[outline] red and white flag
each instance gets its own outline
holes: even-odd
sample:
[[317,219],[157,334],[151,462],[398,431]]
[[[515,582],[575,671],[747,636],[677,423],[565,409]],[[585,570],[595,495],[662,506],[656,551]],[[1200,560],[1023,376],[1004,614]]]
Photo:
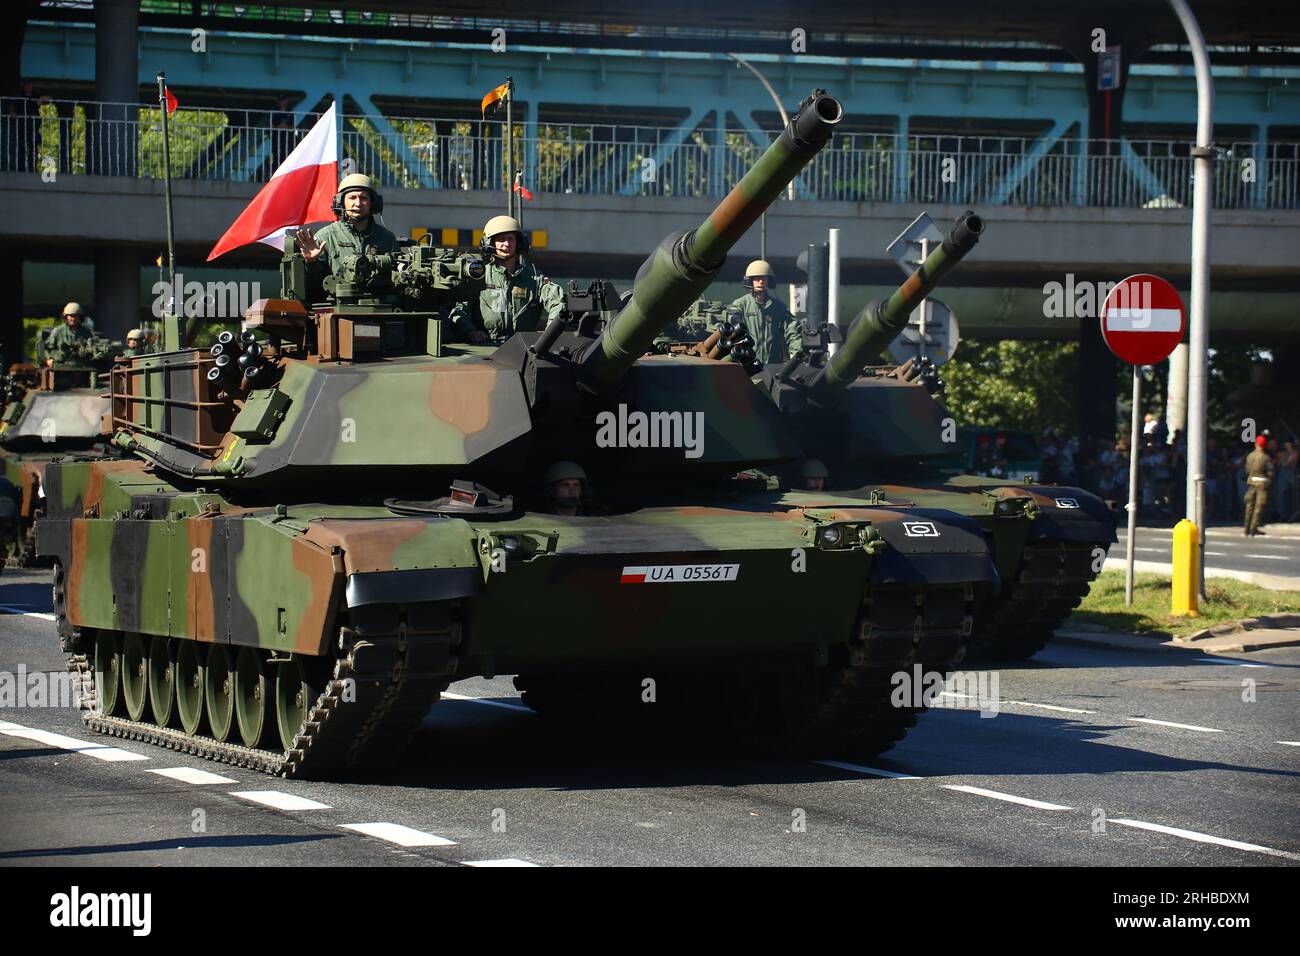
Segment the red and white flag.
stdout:
[[332,104],[216,244],[206,259],[210,261],[235,248],[260,241],[282,251],[284,230],[333,218],[331,203],[338,186],[338,156],[335,108]]

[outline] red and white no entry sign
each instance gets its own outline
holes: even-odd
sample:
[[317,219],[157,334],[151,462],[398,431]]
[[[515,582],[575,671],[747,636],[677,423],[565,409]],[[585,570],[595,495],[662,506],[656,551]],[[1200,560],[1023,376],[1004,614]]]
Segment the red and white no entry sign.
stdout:
[[1166,359],[1182,340],[1186,324],[1186,314],[1181,299],[1173,286],[1162,278],[1148,274],[1137,274],[1127,278],[1115,286],[1107,296],[1101,310],[1101,330],[1106,343],[1113,353],[1123,360],[1135,365],[1151,365]]

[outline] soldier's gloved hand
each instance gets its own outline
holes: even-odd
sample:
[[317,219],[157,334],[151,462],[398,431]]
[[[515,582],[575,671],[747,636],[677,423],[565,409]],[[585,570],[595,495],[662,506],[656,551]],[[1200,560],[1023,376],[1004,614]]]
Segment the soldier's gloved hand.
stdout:
[[306,261],[311,262],[316,260],[322,254],[323,250],[307,227],[303,226],[294,233],[300,251]]

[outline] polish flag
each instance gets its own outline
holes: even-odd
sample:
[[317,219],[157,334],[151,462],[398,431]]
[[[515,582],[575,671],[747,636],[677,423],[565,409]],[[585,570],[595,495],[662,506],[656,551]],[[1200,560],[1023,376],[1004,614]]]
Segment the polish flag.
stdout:
[[331,204],[338,185],[338,157],[335,109],[332,103],[307,135],[277,169],[272,177],[216,244],[206,259],[210,261],[235,248],[255,242],[261,242],[283,251],[284,230],[333,218]]

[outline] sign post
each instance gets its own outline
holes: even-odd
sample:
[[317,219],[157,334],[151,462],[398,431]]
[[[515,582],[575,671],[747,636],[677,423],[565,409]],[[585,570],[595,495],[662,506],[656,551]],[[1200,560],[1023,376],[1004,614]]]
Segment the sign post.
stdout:
[[[1167,358],[1181,341],[1186,327],[1186,313],[1177,291],[1165,280],[1151,274],[1138,274],[1124,279],[1108,294],[1101,310],[1101,331],[1106,344],[1117,357],[1133,366],[1133,404],[1131,420],[1129,475],[1128,532],[1126,547],[1126,605],[1132,606],[1138,487],[1138,444],[1140,437],[1140,366],[1155,364]],[[1193,555],[1174,555],[1173,613],[1197,614],[1196,601],[1198,556],[1193,548]],[[1180,541],[1195,541],[1200,535],[1178,534],[1176,529],[1173,546],[1178,549]]]

